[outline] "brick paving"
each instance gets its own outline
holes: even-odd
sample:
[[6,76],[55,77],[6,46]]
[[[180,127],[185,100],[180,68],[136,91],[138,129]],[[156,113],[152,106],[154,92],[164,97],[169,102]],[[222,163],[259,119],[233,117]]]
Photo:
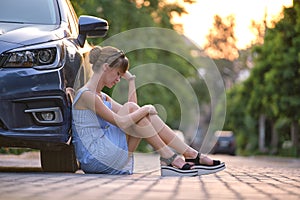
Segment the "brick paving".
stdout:
[[62,199],[67,200],[95,200],[110,199],[139,200],[137,199],[150,200],[156,199],[162,200],[166,199],[170,200],[209,199],[277,199],[300,200],[300,160],[296,159],[261,157],[245,157],[217,155],[211,155],[211,157],[225,161],[227,168],[223,171],[215,174],[192,177],[161,177],[159,167],[159,158],[157,154],[135,154],[136,161],[135,172],[133,175],[125,176],[119,176],[95,174],[85,174],[81,171],[74,173],[45,173],[40,171],[38,158],[34,156],[29,159],[25,157],[15,158],[0,156],[0,190],[0,200],[42,200],[53,199],[58,200]]

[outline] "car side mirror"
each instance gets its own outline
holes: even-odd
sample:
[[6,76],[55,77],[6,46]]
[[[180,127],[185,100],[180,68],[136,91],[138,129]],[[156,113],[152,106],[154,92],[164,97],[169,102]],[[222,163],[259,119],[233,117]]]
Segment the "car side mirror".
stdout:
[[108,23],[106,20],[99,18],[91,16],[90,16],[83,15],[79,17],[78,27],[79,25],[79,34],[77,39],[80,46],[83,47],[85,43],[86,38],[104,37],[106,35],[109,28]]

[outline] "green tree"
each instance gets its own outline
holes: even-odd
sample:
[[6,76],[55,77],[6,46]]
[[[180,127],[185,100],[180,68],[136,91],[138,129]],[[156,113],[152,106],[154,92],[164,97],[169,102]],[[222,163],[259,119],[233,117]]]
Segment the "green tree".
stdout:
[[169,3],[165,0],[116,0],[118,1],[104,0],[100,1],[96,0],[91,0],[87,1],[81,0],[71,0],[78,15],[85,14],[93,15],[99,17],[105,18],[110,23],[110,29],[108,33],[108,37],[127,30],[137,28],[153,26],[174,29],[179,30],[177,31],[182,32],[182,26],[177,24],[172,23],[172,16],[180,16],[188,12],[185,9],[184,4],[190,4],[194,2],[193,0],[186,0],[180,3],[179,2]]
[[257,146],[257,135],[255,134],[256,130],[257,122],[247,111],[245,107],[248,103],[250,95],[249,90],[252,88],[248,88],[245,84],[239,83],[241,84],[235,84],[227,93],[227,102],[226,115],[227,115],[224,127],[225,130],[231,130],[235,133],[236,137],[237,145],[238,149],[238,153],[243,155],[247,154],[256,150]]
[[[244,104],[244,110],[239,112],[234,109],[231,112],[230,107],[228,113],[233,115],[242,116],[243,120],[238,120],[236,116],[228,116],[228,126],[242,131],[240,125],[242,121],[247,122],[244,127],[248,134],[256,134],[248,127],[251,123],[258,129],[258,123],[253,123],[246,119],[254,119],[258,122],[258,119],[265,118],[267,134],[265,136],[266,142],[266,146],[270,147],[270,153],[277,153],[281,146],[284,140],[292,140],[293,143],[294,155],[299,155],[299,123],[300,113],[298,109],[300,105],[300,83],[299,79],[300,71],[300,62],[299,58],[300,46],[300,1],[296,0],[292,8],[287,8],[283,9],[283,18],[275,24],[274,28],[267,28],[264,39],[264,43],[253,48],[254,62],[254,67],[251,71],[250,77],[243,83],[240,89],[233,88],[229,93],[235,96],[229,95],[229,106],[236,102],[235,106],[239,109],[239,105]],[[286,130],[287,125],[291,128],[286,135]]]
[[234,31],[235,25],[235,19],[233,15],[230,15],[225,18],[223,18],[218,15],[217,14],[214,18],[214,24],[213,26],[210,30],[208,35],[207,36],[207,43],[204,47],[204,49],[211,58],[216,59],[224,59],[232,61],[236,59],[238,56],[238,50],[236,46],[236,39]]
[[[299,75],[300,62],[298,58],[300,49],[299,46],[300,36],[298,27],[300,23],[299,19],[300,13],[299,7],[300,3],[295,1],[294,7],[284,9],[284,18],[278,22],[274,28],[267,30],[264,44],[258,52],[257,64],[271,67],[264,75],[265,83],[265,92],[263,105],[266,111],[269,111],[268,117],[272,119],[272,121],[276,121],[282,118],[287,118],[290,120],[291,132],[291,139],[295,147],[298,148],[299,141],[299,123],[300,113],[297,108],[300,106],[300,83],[298,79]],[[277,134],[275,129],[272,134],[273,148],[277,148]]]
[[239,65],[234,64],[239,55],[238,49],[236,45],[236,39],[234,30],[235,26],[235,19],[233,15],[230,15],[224,18],[223,18],[218,15],[214,16],[214,23],[207,36],[207,42],[204,46],[204,50],[210,58],[212,58],[216,64],[223,77],[226,87],[229,88],[231,87],[237,78],[239,73],[239,69],[235,68]]

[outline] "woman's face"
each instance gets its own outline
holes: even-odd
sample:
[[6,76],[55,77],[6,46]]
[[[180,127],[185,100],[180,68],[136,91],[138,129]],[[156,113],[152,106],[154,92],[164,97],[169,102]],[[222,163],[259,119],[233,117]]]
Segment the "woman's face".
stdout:
[[124,74],[121,69],[120,67],[116,67],[112,68],[108,68],[106,76],[106,81],[105,83],[106,87],[111,88],[116,84],[119,82],[120,82],[121,78]]

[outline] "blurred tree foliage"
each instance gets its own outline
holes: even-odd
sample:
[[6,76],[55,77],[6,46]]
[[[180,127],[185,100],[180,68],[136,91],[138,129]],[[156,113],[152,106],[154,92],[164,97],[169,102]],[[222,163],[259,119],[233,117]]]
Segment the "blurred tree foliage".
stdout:
[[243,54],[245,54],[245,50],[243,51],[239,50],[236,45],[237,39],[235,35],[235,15],[229,15],[223,18],[218,15],[214,15],[214,21],[213,25],[209,31],[208,35],[206,37],[207,41],[205,45],[204,44],[204,49],[208,56],[213,59],[221,74],[225,84],[226,88],[230,88],[238,79],[240,73],[243,69],[247,67],[243,61]]
[[230,15],[224,18],[220,17],[221,16],[215,14],[213,27],[209,30],[209,34],[207,36],[207,41],[209,41],[205,44],[204,49],[212,59],[224,59],[232,61],[238,58],[238,48],[236,47],[236,43],[237,39],[236,39],[234,31],[235,25],[235,19],[234,15]]
[[177,31],[182,32],[182,25],[172,23],[172,16],[180,16],[183,14],[187,13],[184,7],[184,4],[189,4],[195,2],[192,0],[188,0],[170,3],[165,0],[117,0],[113,1],[109,0],[91,0],[87,1],[83,0],[71,0],[77,15],[87,14],[103,18],[107,20],[110,26],[110,28],[107,36],[109,37],[124,31],[136,28],[147,27],[160,27],[172,29],[176,29]]
[[274,28],[267,28],[265,33],[264,42],[253,47],[254,67],[251,71],[250,77],[244,82],[240,84],[236,84],[228,93],[227,116],[225,128],[234,130],[237,135],[238,143],[241,152],[246,153],[252,153],[258,149],[258,138],[259,120],[261,116],[265,117],[266,134],[264,139],[267,151],[272,154],[299,156],[299,124],[300,114],[299,110],[300,104],[300,40],[300,0],[295,0],[293,7],[283,9],[284,17],[275,24]]

